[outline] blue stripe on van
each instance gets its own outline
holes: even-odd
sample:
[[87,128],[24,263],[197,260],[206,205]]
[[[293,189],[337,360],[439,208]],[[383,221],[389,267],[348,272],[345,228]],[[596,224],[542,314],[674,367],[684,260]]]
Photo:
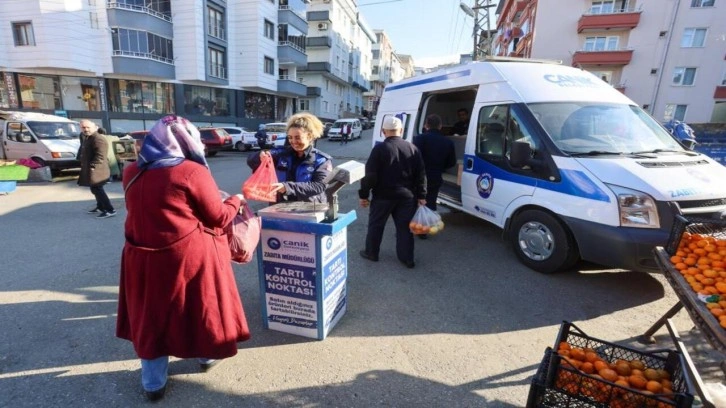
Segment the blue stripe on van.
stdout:
[[403,84],[399,84],[386,87],[384,91],[390,91],[409,87],[452,79],[471,75],[471,70],[467,69],[468,70],[464,70],[456,72],[424,79],[414,81]]
[[479,175],[479,174],[488,173],[495,179],[499,179],[514,183],[526,185],[558,192],[564,194],[605,202],[610,202],[610,196],[596,184],[595,184],[585,172],[579,170],[565,169],[560,169],[561,181],[555,182],[529,177],[523,175],[510,173],[481,159],[471,155],[465,155],[465,161],[469,159],[473,160],[475,164],[473,169],[465,172]]

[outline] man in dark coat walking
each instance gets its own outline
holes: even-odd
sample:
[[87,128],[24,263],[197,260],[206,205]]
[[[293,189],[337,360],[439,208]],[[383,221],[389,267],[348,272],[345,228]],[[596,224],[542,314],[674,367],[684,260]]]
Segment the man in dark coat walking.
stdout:
[[424,162],[426,172],[427,186],[426,206],[435,211],[437,208],[436,202],[439,190],[443,182],[442,174],[445,170],[455,166],[457,162],[454,143],[441,133],[442,123],[441,117],[435,114],[431,114],[426,117],[426,132],[413,138],[413,142],[421,152]]
[[104,189],[104,187],[110,176],[110,168],[108,162],[108,142],[106,138],[98,132],[98,126],[93,122],[89,120],[82,120],[80,124],[83,142],[80,153],[80,158],[81,170],[78,181],[78,185],[90,187],[91,193],[94,194],[96,201],[96,207],[88,211],[88,213],[98,213],[97,218],[108,218],[116,215],[116,212],[111,203]]
[[[386,222],[389,216],[393,217],[396,230],[396,251],[399,261],[409,268],[414,268],[414,240],[409,224],[419,205],[425,205],[426,189],[426,178],[422,156],[416,147],[401,138],[403,128],[401,120],[390,114],[384,119],[382,127],[385,137],[384,142],[374,146],[365,166],[365,175],[361,182],[361,187],[359,191],[360,206],[364,208],[370,206],[368,226],[365,248],[359,252],[362,257],[371,261],[378,261],[380,247]],[[368,200],[372,192],[372,201]]]

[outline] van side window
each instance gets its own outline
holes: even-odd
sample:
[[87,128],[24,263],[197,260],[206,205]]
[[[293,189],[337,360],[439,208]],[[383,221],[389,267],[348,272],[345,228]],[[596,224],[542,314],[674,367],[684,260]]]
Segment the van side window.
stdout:
[[508,118],[508,106],[504,105],[497,105],[484,107],[479,111],[477,127],[477,133],[476,154],[481,155],[485,155],[502,156],[505,151],[505,141],[506,125]]
[[482,108],[479,113],[477,132],[477,154],[495,156],[509,156],[513,142],[518,141],[528,142],[535,152],[538,147],[537,140],[526,126],[518,113],[508,105],[496,105]]
[[34,141],[29,129],[22,123],[9,123],[8,125],[7,138],[8,140],[17,142],[26,143],[33,143]]

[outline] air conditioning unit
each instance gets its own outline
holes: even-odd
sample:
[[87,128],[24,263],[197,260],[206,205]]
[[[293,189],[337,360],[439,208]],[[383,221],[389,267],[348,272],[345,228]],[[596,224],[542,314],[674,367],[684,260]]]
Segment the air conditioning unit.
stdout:
[[327,30],[328,28],[328,24],[326,23],[318,23],[317,27],[319,31],[320,30]]

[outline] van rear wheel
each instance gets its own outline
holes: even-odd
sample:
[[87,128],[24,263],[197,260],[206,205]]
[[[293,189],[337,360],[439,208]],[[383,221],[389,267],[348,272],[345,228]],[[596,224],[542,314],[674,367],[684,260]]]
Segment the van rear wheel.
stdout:
[[514,251],[521,262],[530,268],[541,273],[548,274],[572,268],[579,258],[578,251],[573,238],[560,221],[548,213],[540,210],[527,210],[516,216],[510,230],[510,236]]

